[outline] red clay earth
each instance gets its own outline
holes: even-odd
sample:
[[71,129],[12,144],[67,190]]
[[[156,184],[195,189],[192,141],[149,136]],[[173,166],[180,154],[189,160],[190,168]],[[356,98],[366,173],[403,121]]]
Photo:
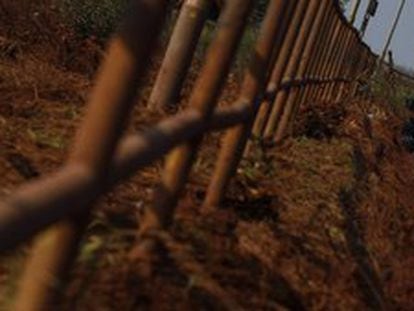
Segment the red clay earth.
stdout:
[[[219,143],[219,134],[208,137],[179,207],[175,222],[170,232],[158,236],[164,245],[161,255],[153,261],[153,275],[149,278],[142,275],[128,255],[135,244],[135,235],[143,208],[150,203],[152,189],[158,178],[161,167],[160,163],[139,173],[133,179],[102,199],[95,211],[69,285],[63,294],[63,302],[55,310],[286,310],[362,310],[367,309],[414,310],[414,206],[412,195],[414,184],[414,157],[405,151],[398,140],[405,112],[380,99],[364,100],[360,99],[335,105],[328,103],[308,103],[300,113],[293,136],[280,146],[256,149],[241,165],[222,208],[206,216],[200,207]],[[80,121],[85,101],[91,82],[87,75],[73,72],[45,60],[32,51],[12,55],[2,54],[0,61],[0,195],[5,196],[22,183],[55,170],[64,162],[76,127]],[[0,261],[0,308],[7,306],[14,291],[17,278],[29,246],[4,255]],[[156,121],[161,116],[147,113],[144,101],[137,104],[130,130],[137,130]],[[233,82],[225,91],[223,102],[231,102],[237,85]]]

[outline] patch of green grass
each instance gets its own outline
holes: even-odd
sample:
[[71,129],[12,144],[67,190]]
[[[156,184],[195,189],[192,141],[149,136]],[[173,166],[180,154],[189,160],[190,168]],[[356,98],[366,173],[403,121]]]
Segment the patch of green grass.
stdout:
[[258,141],[252,141],[253,147],[250,149],[249,156],[244,158],[241,162],[238,171],[241,175],[250,180],[255,180],[259,178],[263,175],[265,175],[268,177],[274,176],[276,170],[275,163],[271,157],[267,154],[266,149],[263,148]]
[[410,84],[403,81],[396,74],[390,75],[389,73],[382,71],[377,71],[371,78],[369,85],[371,94],[374,99],[386,100],[391,106],[395,112],[400,112],[401,108],[404,106],[406,98],[410,97],[414,97],[414,83],[410,85]]
[[124,11],[127,1],[125,0],[62,0],[60,3],[60,10],[65,22],[81,37],[87,37],[94,36],[99,40],[104,40],[108,38],[114,30],[123,11]]
[[67,142],[65,138],[57,134],[52,133],[50,132],[46,133],[42,131],[30,129],[28,129],[27,133],[31,140],[37,145],[41,147],[44,147],[54,149],[59,149],[59,150],[63,149],[67,146]]
[[80,114],[79,110],[81,110],[78,107],[72,104],[69,104],[65,106],[64,113],[65,118],[71,120],[75,120],[79,118]]

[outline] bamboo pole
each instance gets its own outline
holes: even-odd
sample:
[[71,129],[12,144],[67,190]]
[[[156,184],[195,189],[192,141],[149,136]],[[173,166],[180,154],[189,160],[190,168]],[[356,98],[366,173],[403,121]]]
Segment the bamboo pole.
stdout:
[[351,7],[349,19],[350,24],[353,25],[355,22],[361,3],[361,0],[353,0]]
[[35,242],[20,282],[13,310],[22,311],[35,311],[54,310],[57,298],[62,292],[63,286],[75,258],[80,240],[89,219],[92,204],[99,191],[104,188],[109,166],[133,105],[137,91],[144,71],[148,63],[148,59],[159,33],[165,13],[165,8],[167,4],[165,0],[143,0],[131,3],[127,16],[118,33],[111,42],[108,54],[99,73],[96,85],[90,98],[86,117],[79,130],[78,134],[70,160],[73,166],[84,168],[92,181],[93,186],[90,190],[92,199],[84,202],[80,212],[72,215],[68,215],[68,219],[55,225],[37,238]]
[[[298,75],[300,64],[308,42],[314,31],[318,31],[320,29],[314,28],[317,14],[319,10],[323,8],[320,1],[311,2],[304,20],[298,39],[295,43],[294,49],[289,61],[289,64],[284,77],[284,81],[290,81],[294,79],[300,79]],[[276,106],[280,106],[280,114],[275,121],[279,123],[275,125],[277,134],[275,140],[277,141],[282,139],[286,129],[288,121],[290,118],[292,109],[298,93],[298,87],[291,87],[291,88],[279,90],[275,104]]]
[[210,8],[211,0],[186,0],[182,7],[168,45],[168,47],[151,94],[149,99],[148,106],[152,109],[164,110],[170,108],[176,108],[180,90],[183,84],[194,53],[207,16],[207,13]]
[[[220,27],[207,53],[205,64],[196,82],[190,101],[190,106],[201,114],[204,125],[208,124],[214,112],[215,107],[236,50],[246,24],[247,19],[253,1],[239,0],[233,0],[224,7],[219,21]],[[154,202],[152,207],[146,210],[140,230],[140,235],[144,236],[150,231],[167,228],[172,221],[175,209],[180,195],[184,187],[196,156],[198,147],[202,139],[202,135],[168,153],[161,181],[154,193]],[[147,256],[152,246],[146,246],[144,242],[142,250],[140,245],[133,253],[137,260]]]
[[[255,99],[251,103],[254,113],[251,121],[233,128],[228,131],[223,138],[222,149],[220,150],[219,157],[210,182],[209,185],[204,203],[205,209],[213,209],[218,207],[224,197],[224,195],[231,178],[234,176],[237,167],[242,157],[248,138],[249,138],[255,117],[259,108],[257,105]],[[298,35],[309,2],[299,1],[293,20],[288,29],[287,39],[284,44],[288,44],[286,52],[283,47],[276,61],[277,65],[280,59],[286,54],[286,58],[283,63],[284,67],[283,72],[288,59],[289,53]],[[277,71],[283,69],[276,66]]]
[[399,22],[405,5],[406,4],[406,0],[401,0],[399,8],[395,19],[392,25],[388,36],[381,55],[378,66],[379,65],[380,66],[383,64],[385,57],[390,45],[394,35]]

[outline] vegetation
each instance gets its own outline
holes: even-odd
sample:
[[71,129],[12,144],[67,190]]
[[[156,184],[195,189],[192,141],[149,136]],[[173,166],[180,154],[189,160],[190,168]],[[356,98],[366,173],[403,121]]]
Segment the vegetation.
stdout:
[[412,98],[414,94],[413,82],[408,79],[401,77],[398,73],[390,71],[384,71],[380,70],[370,77],[370,78],[367,82],[366,87],[363,86],[362,88],[369,92],[370,96],[375,100],[386,100],[393,108],[395,112],[402,116],[407,115],[406,111],[404,107],[407,98]]
[[106,40],[109,35],[113,32],[122,13],[124,11],[127,0],[59,0],[59,5],[60,13],[63,17],[63,19],[80,37],[85,38],[92,36],[96,37],[100,40]]

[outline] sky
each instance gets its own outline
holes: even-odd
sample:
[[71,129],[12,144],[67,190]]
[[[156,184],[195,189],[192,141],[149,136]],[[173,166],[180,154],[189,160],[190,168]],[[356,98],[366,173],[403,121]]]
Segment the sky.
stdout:
[[[414,69],[414,0],[406,0],[406,4],[392,42],[390,48],[393,53],[395,63],[407,67]],[[365,35],[364,40],[371,48],[375,53],[380,54],[384,46],[391,27],[397,14],[400,3],[401,0],[379,0],[379,5],[377,13],[370,21]],[[362,0],[355,26],[359,28],[361,24],[364,14],[368,4],[369,0]],[[350,5],[348,5],[348,10],[350,10]]]

